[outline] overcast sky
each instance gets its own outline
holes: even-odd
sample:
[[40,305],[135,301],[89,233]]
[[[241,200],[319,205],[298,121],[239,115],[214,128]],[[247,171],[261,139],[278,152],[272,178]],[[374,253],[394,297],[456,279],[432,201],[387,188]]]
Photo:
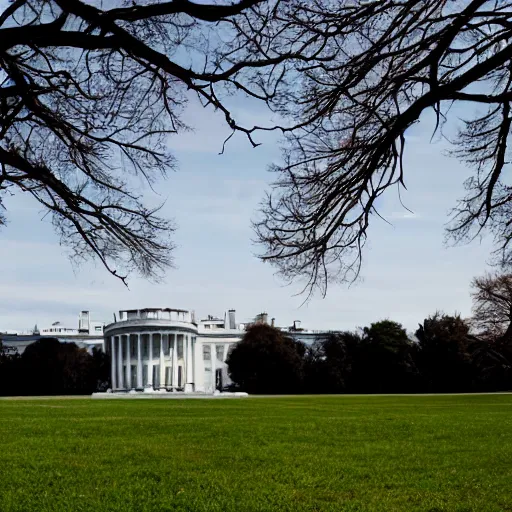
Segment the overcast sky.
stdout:
[[[37,325],[44,327],[57,320],[75,327],[79,310],[90,310],[94,320],[111,322],[115,311],[128,308],[171,307],[193,309],[201,318],[208,314],[221,315],[226,309],[236,308],[238,321],[247,320],[264,310],[283,327],[300,318],[306,328],[352,329],[385,318],[397,320],[412,330],[429,314],[439,310],[469,316],[471,307],[469,284],[472,278],[485,272],[491,248],[488,242],[455,248],[444,248],[443,231],[449,210],[463,193],[462,182],[469,172],[455,160],[444,156],[442,143],[430,143],[432,120],[428,116],[407,132],[406,175],[407,190],[401,197],[414,216],[401,207],[395,190],[381,200],[381,212],[392,225],[373,217],[360,283],[350,287],[331,284],[326,298],[316,297],[301,307],[304,297],[296,295],[301,284],[285,287],[273,274],[273,268],[255,259],[250,221],[273,176],[267,170],[268,165],[280,159],[277,135],[269,134],[259,136],[262,146],[253,149],[242,135],[232,138],[223,156],[218,154],[228,132],[221,116],[192,103],[187,110],[185,119],[197,131],[169,138],[169,143],[180,163],[179,171],[157,185],[158,195],[146,188],[147,204],[153,205],[166,200],[163,214],[175,220],[179,228],[176,234],[175,269],[171,269],[160,283],[154,284],[132,277],[128,289],[98,265],[86,265],[78,269],[73,268],[52,229],[50,220],[30,198],[22,195],[6,198],[9,224],[0,231],[0,329],[24,330]],[[266,121],[259,106],[238,103],[235,110],[238,119],[259,123]]]
[[[278,140],[272,135],[262,136],[263,145],[253,150],[242,136],[232,139],[224,155],[218,155],[226,132],[222,117],[193,103],[187,110],[187,118],[197,131],[169,139],[180,164],[179,171],[157,185],[158,194],[146,189],[147,201],[152,204],[166,200],[163,214],[175,219],[179,229],[176,234],[175,269],[169,270],[164,280],[156,284],[132,277],[128,289],[98,266],[86,265],[78,269],[73,268],[52,229],[50,221],[30,198],[21,195],[6,199],[10,223],[0,233],[0,258],[2,265],[0,284],[0,329],[27,329],[36,323],[41,327],[58,320],[71,326],[76,326],[78,312],[83,309],[90,310],[94,320],[111,322],[115,311],[126,308],[171,307],[193,309],[201,317],[209,314],[222,315],[227,308],[236,308],[238,321],[246,320],[263,311],[276,318],[278,325],[289,325],[297,318],[308,328],[351,329],[384,318],[396,319],[412,331],[426,315],[439,310],[470,315],[469,283],[472,277],[485,271],[490,249],[488,242],[450,249],[443,246],[443,231],[448,211],[462,193],[462,183],[468,171],[454,160],[443,155],[443,143],[429,143],[432,125],[428,118],[408,132],[406,191],[401,197],[414,216],[401,207],[393,190],[381,203],[381,212],[393,226],[374,217],[366,250],[361,282],[350,287],[331,284],[326,298],[316,297],[300,308],[304,298],[296,295],[300,285],[285,287],[273,274],[273,268],[255,259],[250,223],[259,202],[272,179],[266,167],[280,158]],[[238,108],[238,115],[254,118],[258,113]]]

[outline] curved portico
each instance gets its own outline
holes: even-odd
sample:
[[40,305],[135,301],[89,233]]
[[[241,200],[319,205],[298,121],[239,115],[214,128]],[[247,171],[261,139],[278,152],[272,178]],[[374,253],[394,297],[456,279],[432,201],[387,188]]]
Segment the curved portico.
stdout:
[[116,391],[195,391],[195,367],[197,336],[197,325],[191,312],[184,310],[164,308],[158,309],[127,310],[119,312],[119,321],[106,326],[104,330],[105,346],[111,357],[111,367],[112,389]]

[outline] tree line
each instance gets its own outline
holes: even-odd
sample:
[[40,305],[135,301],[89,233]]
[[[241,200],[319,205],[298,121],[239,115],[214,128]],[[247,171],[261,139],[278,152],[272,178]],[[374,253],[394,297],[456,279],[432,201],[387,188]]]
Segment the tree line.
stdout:
[[[294,340],[290,334],[263,323],[256,323],[248,327],[243,338],[228,355],[227,362],[230,377],[235,386],[251,393],[393,393],[505,391],[512,389],[512,274],[495,274],[473,279],[472,283],[473,315],[469,319],[437,312],[424,319],[413,334],[408,334],[400,323],[387,319],[353,331],[333,332],[309,346]],[[28,346],[21,355],[0,346],[0,395],[33,395],[88,394],[110,388],[110,360],[106,353],[94,349],[92,354],[72,343],[61,343],[55,338],[43,338]]]
[[227,362],[230,377],[237,387],[252,393],[422,393],[503,391],[512,389],[512,275],[490,275],[473,280],[473,317],[469,319],[437,312],[424,319],[413,335],[409,335],[400,323],[388,319],[376,322],[359,330],[332,333],[308,346],[294,339],[287,333],[265,324],[254,324],[248,328],[243,339],[229,354]]
[[0,342],[0,395],[6,396],[23,395],[51,395],[90,394],[96,391],[106,390],[109,386],[110,376],[110,365],[108,355],[94,347],[91,355],[85,348],[80,348],[74,343],[61,343],[57,338],[43,338],[28,346],[22,354],[10,350]]

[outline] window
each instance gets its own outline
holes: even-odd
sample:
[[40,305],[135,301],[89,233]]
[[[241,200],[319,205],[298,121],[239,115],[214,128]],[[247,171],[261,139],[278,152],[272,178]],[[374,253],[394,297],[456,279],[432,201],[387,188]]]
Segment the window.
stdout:
[[98,332],[102,332],[103,329],[102,326],[95,326],[95,331]]
[[148,357],[149,353],[149,341],[148,336],[143,336],[143,357]]
[[165,386],[167,386],[168,387],[172,385],[171,378],[171,368],[170,366],[166,366],[165,369]]
[[210,345],[203,345],[203,360],[206,361],[211,361],[211,354]]
[[169,336],[167,335],[162,335],[162,341],[164,355],[167,355],[169,350]]
[[216,346],[216,357],[217,361],[223,362],[224,360],[224,345],[222,344]]
[[210,325],[209,324],[205,324],[204,327],[206,329],[210,329]]
[[143,368],[143,386],[146,387],[148,383],[148,365],[144,365]]
[[138,341],[136,335],[134,338],[133,335],[130,339],[130,356],[133,357],[137,357],[137,347]]

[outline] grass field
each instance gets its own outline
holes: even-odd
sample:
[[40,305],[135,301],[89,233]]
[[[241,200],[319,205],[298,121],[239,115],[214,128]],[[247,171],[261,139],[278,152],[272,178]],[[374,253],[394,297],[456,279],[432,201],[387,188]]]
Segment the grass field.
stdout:
[[0,511],[267,511],[327,511],[414,510],[493,511],[512,510],[512,395],[469,396],[252,398],[239,400],[0,400]]

